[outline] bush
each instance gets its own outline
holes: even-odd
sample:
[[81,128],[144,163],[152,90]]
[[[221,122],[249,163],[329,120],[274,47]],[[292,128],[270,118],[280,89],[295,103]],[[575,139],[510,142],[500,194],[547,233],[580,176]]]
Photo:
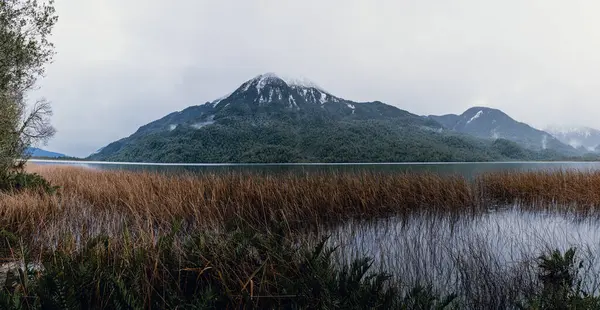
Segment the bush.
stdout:
[[563,254],[558,250],[555,250],[549,254],[543,255],[538,258],[538,277],[541,283],[541,291],[537,296],[533,296],[529,302],[527,309],[545,309],[550,310],[573,309],[600,309],[600,297],[593,296],[582,289],[582,284],[579,275],[579,271],[583,266],[583,261],[576,260],[575,249],[571,248]]
[[54,186],[48,181],[40,175],[35,173],[15,172],[9,172],[0,177],[0,191],[11,192],[20,191],[28,189],[41,192],[40,193],[54,194],[57,190],[59,186]]

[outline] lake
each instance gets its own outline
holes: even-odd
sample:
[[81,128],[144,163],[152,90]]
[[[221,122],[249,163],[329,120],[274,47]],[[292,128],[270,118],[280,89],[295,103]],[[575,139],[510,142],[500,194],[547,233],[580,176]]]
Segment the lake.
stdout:
[[202,174],[207,173],[240,172],[267,173],[308,172],[358,172],[362,171],[383,172],[430,172],[444,174],[460,174],[468,177],[482,173],[498,171],[558,170],[578,170],[583,171],[600,170],[600,162],[492,162],[470,163],[317,163],[295,164],[179,164],[145,163],[100,162],[84,161],[38,160],[33,159],[29,162],[45,165],[65,165],[105,170],[115,170],[149,171],[165,173],[176,173],[189,172]]

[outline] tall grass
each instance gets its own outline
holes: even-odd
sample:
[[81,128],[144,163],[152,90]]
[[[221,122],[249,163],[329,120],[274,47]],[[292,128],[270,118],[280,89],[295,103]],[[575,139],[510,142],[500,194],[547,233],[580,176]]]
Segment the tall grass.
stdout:
[[[487,211],[493,205],[501,206],[519,203],[524,207],[537,210],[557,208],[593,213],[600,204],[600,172],[504,172],[484,174],[472,181],[460,176],[443,176],[430,173],[319,173],[266,175],[235,173],[198,175],[166,175],[146,172],[102,171],[71,167],[31,165],[28,169],[43,176],[59,188],[57,195],[47,195],[32,191],[0,194],[0,226],[33,240],[38,240],[45,244],[64,245],[69,242],[74,248],[83,241],[98,235],[119,236],[126,231],[142,243],[155,243],[158,234],[168,233],[173,222],[182,221],[184,230],[202,229],[219,230],[242,223],[258,230],[268,230],[275,224],[283,223],[291,231],[311,229],[345,222],[351,219],[373,219],[394,216],[402,218],[415,213],[435,215],[475,214]],[[75,235],[74,240],[65,241],[64,235]]]
[[[489,209],[518,204],[526,210],[562,210],[587,215],[595,214],[600,202],[600,172],[505,172],[485,174],[472,179],[426,173],[322,173],[262,175],[247,173],[168,175],[144,172],[102,171],[70,167],[30,166],[27,170],[41,175],[59,188],[54,195],[32,190],[0,193],[0,228],[19,238],[7,238],[0,232],[0,257],[7,261],[28,260],[46,263],[43,275],[33,273],[33,288],[20,283],[21,289],[45,294],[46,290],[35,285],[60,287],[60,281],[84,287],[97,286],[103,288],[87,291],[91,295],[73,299],[74,305],[102,304],[102,297],[109,294],[143,307],[164,308],[175,304],[193,302],[185,299],[192,295],[201,298],[193,301],[215,307],[249,305],[260,307],[285,307],[290,300],[297,302],[303,293],[304,307],[333,307],[362,292],[366,294],[351,304],[358,309],[369,296],[365,291],[374,290],[378,297],[370,302],[388,302],[395,306],[410,304],[422,299],[431,307],[448,302],[442,296],[451,296],[455,292],[463,293],[456,300],[473,309],[506,306],[535,293],[541,284],[535,278],[535,253],[508,269],[504,260],[495,256],[503,243],[489,244],[494,232],[480,240],[455,231],[465,223],[488,213]],[[328,244],[335,249],[348,238],[362,238],[367,248],[377,245],[367,234],[352,234],[373,224],[373,235],[397,238],[369,252],[328,251],[318,243],[322,236],[333,234]],[[307,272],[308,255],[317,249],[320,264]],[[391,220],[413,229],[397,231],[379,223]],[[320,287],[322,296],[307,289],[313,285]],[[326,297],[331,304],[310,304]],[[331,256],[340,264],[329,265]],[[143,299],[131,299],[132,291]],[[386,273],[396,274],[390,282]],[[65,291],[62,298],[76,293]],[[374,260],[363,260],[365,253]]]
[[0,195],[0,225],[25,236],[32,236],[47,240],[58,240],[62,231],[72,233],[84,239],[103,233],[109,236],[121,235],[125,229],[144,242],[153,242],[157,233],[168,231],[174,221],[183,221],[183,229],[208,229],[217,230],[243,223],[258,229],[267,230],[275,224],[284,223],[289,230],[313,228],[326,224],[331,225],[353,218],[374,218],[406,214],[414,211],[433,212],[461,210],[473,206],[474,196],[468,181],[461,177],[443,177],[433,174],[379,174],[369,173],[353,174],[259,175],[235,173],[216,175],[181,175],[173,176],[142,172],[100,171],[68,167],[32,166],[30,171],[40,174],[59,187],[57,195],[43,195],[29,191]]
[[562,170],[549,172],[545,171],[513,172],[500,172],[485,174],[479,177],[477,181],[481,195],[487,199],[503,203],[519,203],[539,208],[550,205],[571,206],[576,210],[586,212],[593,211],[600,206],[600,171],[585,171]]

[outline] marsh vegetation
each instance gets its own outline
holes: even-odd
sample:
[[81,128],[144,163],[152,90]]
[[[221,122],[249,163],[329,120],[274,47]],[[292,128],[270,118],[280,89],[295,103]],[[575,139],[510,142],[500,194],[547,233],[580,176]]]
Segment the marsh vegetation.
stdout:
[[260,174],[238,173],[173,175],[144,172],[106,171],[79,168],[29,165],[27,177],[16,178],[0,195],[2,256],[6,278],[0,300],[5,309],[92,308],[100,309],[123,308],[342,308],[469,309],[514,308],[551,309],[555,305],[591,309],[599,305],[600,279],[598,207],[600,203],[600,172],[568,171],[528,172],[492,172],[469,179],[461,176],[403,172],[305,173]]

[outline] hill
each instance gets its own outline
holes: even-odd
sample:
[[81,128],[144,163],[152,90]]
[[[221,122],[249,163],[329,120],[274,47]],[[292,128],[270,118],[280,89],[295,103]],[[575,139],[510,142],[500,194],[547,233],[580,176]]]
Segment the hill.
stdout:
[[525,123],[516,121],[505,113],[500,110],[486,107],[472,107],[460,115],[456,115],[452,114],[439,116],[431,115],[427,117],[438,122],[447,129],[481,138],[494,140],[500,138],[515,142],[525,148],[537,151],[549,149],[567,155],[576,155],[580,152],[569,145],[563,143],[548,132],[536,129]]
[[355,102],[333,95],[314,83],[304,80],[288,79],[269,73],[258,76],[243,83],[230,94],[216,100],[169,114],[162,118],[142,126],[130,136],[109,144],[90,156],[92,160],[155,162],[235,163],[268,162],[380,162],[433,161],[483,161],[502,160],[547,159],[559,156],[550,151],[539,152],[528,150],[508,141],[492,141],[469,136],[463,133],[444,129],[444,125],[432,118],[419,116],[379,101],[367,102]]
[[26,150],[26,152],[31,155],[29,156],[36,157],[57,158],[67,157],[67,155],[59,153],[44,150],[39,148],[31,147]]

